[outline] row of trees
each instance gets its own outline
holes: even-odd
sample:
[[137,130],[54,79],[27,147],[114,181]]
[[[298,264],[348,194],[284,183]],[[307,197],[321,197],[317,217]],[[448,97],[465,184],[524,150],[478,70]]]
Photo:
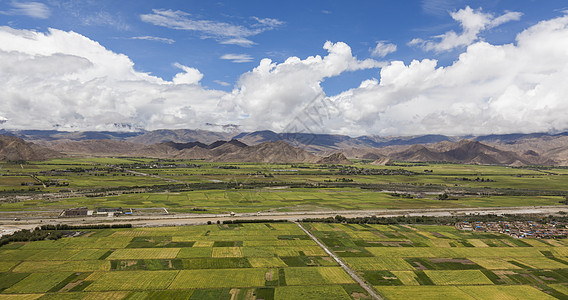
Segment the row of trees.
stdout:
[[311,218],[303,219],[302,222],[336,223],[357,224],[380,224],[384,225],[407,224],[420,224],[443,225],[447,225],[462,222],[473,222],[522,221],[531,221],[543,223],[558,222],[568,222],[568,216],[538,215],[499,215],[490,214],[486,215],[475,215],[453,216],[436,217],[432,216],[410,216],[388,217],[382,217],[374,216],[349,218],[339,215],[334,217],[320,218]]

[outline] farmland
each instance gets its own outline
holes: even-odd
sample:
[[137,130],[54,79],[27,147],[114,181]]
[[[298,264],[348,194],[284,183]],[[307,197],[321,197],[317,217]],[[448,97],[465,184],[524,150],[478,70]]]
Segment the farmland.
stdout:
[[568,244],[567,240],[531,240],[515,239],[503,234],[466,231],[460,231],[451,226],[408,225],[336,224],[307,223],[306,227],[340,257],[383,296],[389,299],[438,299],[445,297],[452,299],[485,299],[489,298],[508,299],[566,299],[568,280],[568,260],[565,255]]
[[[328,210],[353,210],[435,208],[456,208],[560,205],[565,199],[568,174],[564,168],[513,168],[509,167],[448,164],[411,164],[400,162],[393,166],[376,166],[360,160],[351,166],[303,164],[217,163],[194,160],[163,161],[144,158],[81,158],[77,157],[40,162],[12,163],[0,163],[0,212],[10,212],[10,216],[27,216],[27,211],[42,212],[55,216],[57,211],[77,207],[93,209],[100,207],[119,207],[133,209],[135,214],[147,214],[167,210],[172,213],[246,213],[272,211],[281,212]],[[447,199],[438,198],[443,192],[449,195]]]
[[[52,241],[16,242],[0,247],[0,298],[20,297],[31,298],[97,298],[130,299],[134,298],[237,299],[371,299],[369,295],[329,256],[294,223],[245,223],[171,227],[78,230],[81,235]],[[568,295],[568,242],[564,240],[535,240],[515,239],[503,234],[456,230],[453,226],[421,225],[388,225],[321,223],[303,223],[305,227],[338,256],[380,295],[387,299],[410,299],[414,298],[437,299],[442,296],[454,299],[484,299],[491,296],[509,299],[565,299]]]
[[[79,237],[67,237],[54,241],[16,242],[0,247],[0,298],[20,297],[69,298],[109,297],[114,299],[135,298],[232,299],[288,299],[300,297],[307,299],[322,299],[322,294],[331,299],[359,299],[366,296],[365,291],[295,224],[289,223],[227,224],[195,226],[121,229],[85,229]],[[121,242],[110,243],[110,239]]]
[[271,214],[349,211],[440,209],[475,209],[480,208],[550,206],[553,210],[566,203],[568,172],[562,168],[524,168],[447,164],[412,164],[400,162],[393,166],[375,166],[361,160],[350,166],[303,164],[218,163],[199,161],[166,161],[138,158],[66,158],[43,162],[3,163],[0,170],[0,218],[14,224],[29,222],[95,222],[101,219],[88,217],[57,219],[61,210],[80,207],[90,209],[120,207],[133,215],[103,219],[123,222],[139,218],[183,215],[210,216],[210,225],[75,230],[77,236],[51,240],[12,243],[0,247],[0,298],[207,299],[371,299],[371,295],[355,281],[357,276],[385,299],[439,298],[466,299],[504,298],[563,299],[568,297],[568,243],[564,240],[525,240],[499,234],[457,230],[454,226],[316,223],[306,222],[302,224],[358,275],[352,277],[295,223],[214,224],[217,214]]

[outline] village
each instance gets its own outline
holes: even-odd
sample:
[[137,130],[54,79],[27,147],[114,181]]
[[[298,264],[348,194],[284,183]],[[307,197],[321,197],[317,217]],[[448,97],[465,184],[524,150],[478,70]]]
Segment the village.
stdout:
[[526,238],[549,239],[566,238],[568,235],[568,227],[566,223],[555,222],[547,223],[540,223],[529,221],[495,221],[493,222],[462,222],[456,223],[455,227],[460,230],[484,232],[496,232],[506,234],[515,238]]

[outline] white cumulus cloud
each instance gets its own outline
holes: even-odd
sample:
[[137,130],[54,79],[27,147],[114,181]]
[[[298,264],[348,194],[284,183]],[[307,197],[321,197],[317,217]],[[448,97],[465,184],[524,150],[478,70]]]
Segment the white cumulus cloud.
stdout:
[[185,66],[175,62],[174,66],[183,70],[185,72],[176,74],[172,80],[173,84],[198,84],[199,82],[203,77],[204,76],[198,69]]
[[231,115],[217,111],[217,104],[225,92],[205,89],[198,84],[202,74],[197,70],[186,66],[178,65],[184,72],[177,74],[171,82],[133,70],[133,63],[127,56],[111,52],[96,42],[76,33],[51,29],[46,33],[0,27],[0,99],[2,99],[2,116],[8,120],[2,125],[6,128],[20,128],[49,129],[58,128],[82,130],[113,130],[115,123],[127,123],[133,126],[149,129],[166,128],[199,128],[212,118],[222,122]]
[[395,53],[397,49],[397,45],[383,41],[378,41],[375,47],[376,48],[371,49],[371,55],[375,57],[378,57],[382,58],[391,53]]
[[353,56],[350,48],[347,44],[340,42],[335,43],[326,42],[323,48],[329,52],[324,58],[318,55],[308,57],[303,60],[297,57],[291,57],[282,63],[276,63],[268,59],[262,59],[259,65],[251,71],[246,73],[241,76],[236,87],[231,94],[224,99],[234,104],[226,109],[238,111],[245,117],[240,121],[246,129],[269,129],[279,131],[283,130],[289,123],[292,117],[300,113],[309,102],[323,93],[321,82],[327,78],[337,76],[344,72],[380,67],[382,64],[372,59],[360,60]]
[[520,12],[509,12],[497,17],[490,13],[484,13],[481,9],[475,10],[468,6],[450,14],[455,21],[459,22],[462,29],[461,34],[454,31],[447,32],[441,35],[435,36],[433,40],[425,40],[416,38],[409,42],[409,45],[421,46],[424,50],[440,52],[452,50],[456,48],[467,46],[478,40],[481,32],[495,27],[510,21],[519,20],[522,15]]
[[402,135],[436,133],[443,134],[477,134],[560,131],[568,129],[568,119],[564,116],[568,106],[565,96],[568,92],[568,85],[564,84],[568,76],[568,15],[539,23],[518,34],[515,44],[497,45],[481,42],[470,45],[454,64],[440,68],[435,60],[412,61],[409,65],[399,61],[394,61],[380,71],[380,80],[367,81],[358,88],[352,89],[332,98],[343,111],[343,123],[351,126],[336,129],[353,134],[369,133]]
[[[323,125],[313,131],[354,135],[371,134],[389,135],[444,134],[452,135],[558,131],[567,130],[568,90],[568,15],[540,22],[518,34],[515,43],[498,45],[477,41],[468,46],[453,64],[441,67],[434,59],[415,60],[409,63],[398,61],[382,63],[372,59],[357,59],[347,44],[326,42],[324,47],[326,54],[303,58],[291,57],[280,63],[264,58],[256,67],[240,76],[231,92],[208,89],[200,85],[203,74],[191,66],[173,64],[182,70],[169,81],[134,70],[134,64],[127,56],[110,51],[98,43],[80,34],[53,29],[45,33],[0,26],[0,121],[2,128],[43,129],[110,130],[116,122],[148,129],[171,128],[206,128],[207,123],[242,125],[243,130],[285,130],[293,120],[307,121],[306,108],[313,100],[325,95],[321,82],[349,71],[380,68],[380,76],[363,81],[360,86],[329,97],[326,103],[333,107],[335,115],[310,115],[320,117]],[[505,21],[496,16],[487,27]]]

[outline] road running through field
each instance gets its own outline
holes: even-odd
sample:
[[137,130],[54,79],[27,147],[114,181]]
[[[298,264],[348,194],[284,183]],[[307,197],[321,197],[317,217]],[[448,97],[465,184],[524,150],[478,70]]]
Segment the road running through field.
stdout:
[[315,242],[344,269],[353,279],[375,299],[382,300],[383,298],[376,294],[372,287],[370,286],[358,276],[354,270],[353,270],[346,264],[333,252],[326,246],[315,237],[312,233],[307,230],[298,222],[293,222],[298,226]]

